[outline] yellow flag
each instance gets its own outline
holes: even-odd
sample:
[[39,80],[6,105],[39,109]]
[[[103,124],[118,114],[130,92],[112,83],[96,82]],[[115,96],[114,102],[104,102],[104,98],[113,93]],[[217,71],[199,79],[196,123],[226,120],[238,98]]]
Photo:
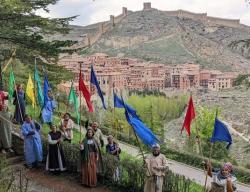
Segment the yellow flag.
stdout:
[[28,96],[32,103],[33,109],[35,106],[35,100],[34,89],[34,85],[30,75],[29,73],[29,77],[26,88],[26,95]]

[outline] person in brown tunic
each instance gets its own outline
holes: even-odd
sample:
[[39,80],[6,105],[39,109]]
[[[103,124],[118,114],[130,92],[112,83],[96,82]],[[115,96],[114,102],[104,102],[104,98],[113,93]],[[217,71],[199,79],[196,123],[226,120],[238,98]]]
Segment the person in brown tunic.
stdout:
[[146,166],[146,176],[147,176],[144,187],[144,192],[162,192],[163,181],[165,174],[166,169],[167,171],[167,164],[166,157],[162,154],[160,152],[160,147],[158,144],[154,144],[152,151],[153,150],[151,155],[147,156],[145,160]]
[[100,151],[97,143],[95,139],[94,138],[94,131],[90,128],[91,129],[87,129],[87,132],[85,137],[81,143],[80,147],[82,154],[81,152],[82,158],[82,181],[81,181],[83,185],[90,187],[95,187],[97,184],[97,162],[100,157]]

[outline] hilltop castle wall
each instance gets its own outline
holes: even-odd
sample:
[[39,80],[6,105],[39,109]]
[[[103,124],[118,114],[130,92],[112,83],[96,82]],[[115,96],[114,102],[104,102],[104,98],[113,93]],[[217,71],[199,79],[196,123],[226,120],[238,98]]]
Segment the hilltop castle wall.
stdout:
[[221,25],[229,27],[240,27],[240,20],[238,19],[227,19],[219,18],[215,17],[207,16],[207,13],[195,13],[183,10],[178,10],[174,11],[164,11],[164,13],[168,16],[173,16],[181,18],[187,18],[195,20],[197,20],[201,21],[205,23],[212,24]]

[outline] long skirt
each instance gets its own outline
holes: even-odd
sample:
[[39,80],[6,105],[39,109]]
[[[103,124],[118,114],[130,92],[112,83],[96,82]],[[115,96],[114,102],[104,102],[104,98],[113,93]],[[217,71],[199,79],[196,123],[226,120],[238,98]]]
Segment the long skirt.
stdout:
[[157,176],[157,178],[156,180],[156,176],[151,176],[147,178],[145,182],[144,188],[144,192],[162,192],[163,181],[164,177],[162,176]]
[[64,154],[61,147],[57,146],[59,145],[57,144],[53,145],[49,145],[49,148],[46,163],[46,170],[49,171],[64,171],[66,170],[66,166]]
[[89,154],[89,158],[87,162],[83,162],[82,167],[82,184],[91,187],[95,187],[97,184],[97,175],[96,173],[97,169],[97,165],[96,156],[95,152],[90,152]]
[[216,183],[212,182],[211,185],[211,190],[210,188],[209,192],[224,192],[224,187],[222,186],[217,185]]

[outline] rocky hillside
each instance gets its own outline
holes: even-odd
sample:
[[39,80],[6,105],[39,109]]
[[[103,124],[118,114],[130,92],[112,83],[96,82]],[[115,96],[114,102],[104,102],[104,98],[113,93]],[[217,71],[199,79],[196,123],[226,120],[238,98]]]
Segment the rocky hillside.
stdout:
[[[250,38],[249,27],[234,28],[216,25],[205,24],[196,20],[185,18],[180,18],[173,16],[168,16],[164,11],[160,11],[155,9],[133,12],[129,11],[127,16],[125,17],[111,29],[106,31],[89,49],[88,53],[103,52],[113,56],[131,57],[144,59],[148,61],[150,60],[170,64],[192,62],[198,63],[207,68],[219,69],[224,71],[231,70],[243,71],[250,70],[249,50],[246,46],[245,40]],[[66,36],[57,38],[70,39],[83,41],[85,34],[92,35],[97,33],[99,24],[82,27],[76,26],[72,26],[72,30],[70,34]]]

